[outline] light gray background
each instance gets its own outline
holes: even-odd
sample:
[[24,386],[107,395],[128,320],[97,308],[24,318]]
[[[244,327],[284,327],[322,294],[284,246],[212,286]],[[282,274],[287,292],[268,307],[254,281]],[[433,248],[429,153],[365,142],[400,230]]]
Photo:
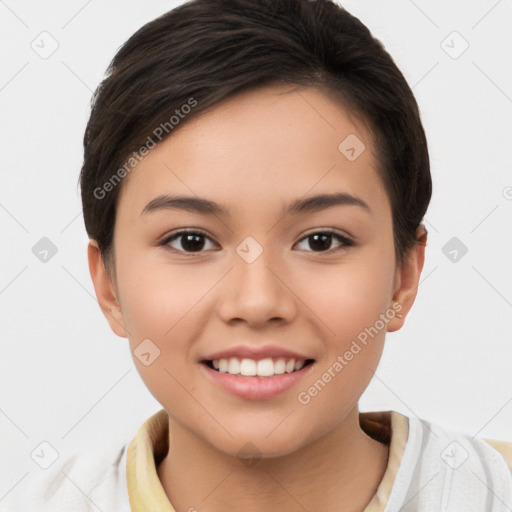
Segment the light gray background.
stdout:
[[[82,157],[82,139],[92,94],[117,48],[139,27],[178,4],[170,1],[0,1],[1,66],[0,75],[2,180],[0,206],[2,231],[0,289],[2,339],[0,428],[2,433],[0,500],[27,488],[31,478],[43,471],[29,455],[44,440],[59,452],[58,465],[70,454],[102,442],[130,440],[140,425],[162,406],[147,391],[136,370],[126,341],[113,335],[95,299],[86,261],[86,239],[77,184]],[[392,409],[474,435],[512,441],[512,314],[511,229],[512,207],[512,29],[512,4],[510,0],[470,1],[344,1],[348,10],[360,18],[385,45],[410,83],[419,102],[429,143],[434,184],[433,200],[426,218],[429,235],[426,264],[417,300],[403,330],[388,336],[385,352],[375,377],[361,401],[361,410]],[[59,252],[43,264],[31,250],[43,236],[54,242]],[[454,263],[443,252],[443,247],[456,236],[469,250]],[[57,51],[43,60],[30,45],[51,49],[51,40],[45,31],[58,43]],[[466,40],[470,47],[459,57]]]

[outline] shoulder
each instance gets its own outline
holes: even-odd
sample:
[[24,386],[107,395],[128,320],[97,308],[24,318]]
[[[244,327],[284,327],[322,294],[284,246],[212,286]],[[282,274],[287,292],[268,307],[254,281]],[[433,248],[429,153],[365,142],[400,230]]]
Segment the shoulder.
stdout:
[[498,452],[502,456],[510,471],[512,474],[512,442],[497,440],[493,439],[483,438],[483,440]]
[[512,504],[512,470],[510,464],[510,457],[512,453],[512,443],[504,441],[486,440],[436,424],[427,420],[409,417],[409,437],[403,458],[402,477],[408,481],[404,512],[415,510],[432,509],[436,507],[440,510],[483,510],[490,512],[506,510],[504,504]]
[[488,475],[502,476],[506,480],[512,480],[512,442],[499,440],[480,438],[461,431],[450,428],[422,419],[414,419],[421,425],[427,445],[433,450],[439,450],[442,461],[451,469],[457,469],[466,465],[476,471],[480,465],[484,465]]
[[116,512],[130,512],[130,508],[126,480],[126,457],[127,443],[123,442],[115,446],[111,444],[106,444],[87,450],[74,453],[60,463],[56,462],[48,469],[32,477],[28,475],[25,482],[20,483],[20,489],[15,489],[16,493],[1,512],[18,512],[22,510],[36,510],[40,512],[84,512],[92,510],[116,510]]

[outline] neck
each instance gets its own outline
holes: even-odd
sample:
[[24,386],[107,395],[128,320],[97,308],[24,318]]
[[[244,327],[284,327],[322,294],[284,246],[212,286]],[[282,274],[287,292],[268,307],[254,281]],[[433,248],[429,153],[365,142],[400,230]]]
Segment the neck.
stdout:
[[362,512],[376,491],[387,466],[388,447],[372,439],[361,430],[359,423],[359,412],[356,406],[336,428],[323,437],[290,454],[280,457],[243,460],[221,452],[179,425],[170,421],[169,452],[157,468],[158,475],[169,500],[177,512],[199,510],[203,512],[217,512],[233,509],[255,512],[276,508],[285,512],[289,511],[310,510]]

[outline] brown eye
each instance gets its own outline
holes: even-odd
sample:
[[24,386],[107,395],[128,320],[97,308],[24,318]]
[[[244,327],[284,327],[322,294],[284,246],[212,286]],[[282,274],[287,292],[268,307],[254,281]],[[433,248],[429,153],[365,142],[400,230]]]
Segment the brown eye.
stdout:
[[[353,245],[351,240],[344,236],[332,231],[324,231],[322,232],[317,232],[304,237],[299,243],[306,241],[306,245],[310,248],[310,252],[325,252]],[[333,248],[331,248],[333,241],[339,244]],[[303,248],[303,250],[309,250]]]
[[211,240],[203,233],[194,231],[180,231],[167,238],[162,244],[168,246],[177,251],[187,253],[202,252],[209,240],[211,244]]

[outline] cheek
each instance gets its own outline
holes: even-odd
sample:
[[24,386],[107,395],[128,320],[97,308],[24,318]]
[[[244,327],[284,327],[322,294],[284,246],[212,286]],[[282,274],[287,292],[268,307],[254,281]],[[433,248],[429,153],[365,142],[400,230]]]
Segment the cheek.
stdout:
[[[394,261],[392,248],[358,253],[351,261],[347,259],[338,268],[316,274],[314,291],[310,291],[307,300],[311,304],[315,304],[314,312],[323,321],[317,323],[322,326],[326,351],[314,379],[304,385],[299,401],[310,413],[322,418],[322,424],[333,426],[337,419],[353,407],[370,382],[377,367],[383,350],[387,322],[392,318],[390,301],[394,275]],[[388,317],[380,317],[388,311]]]
[[[123,315],[129,334],[129,342],[134,362],[141,377],[154,397],[169,410],[180,411],[183,405],[189,400],[180,383],[191,393],[195,393],[195,383],[190,380],[189,365],[193,356],[191,348],[203,329],[204,305],[201,299],[214,284],[213,276],[206,277],[189,270],[193,266],[183,267],[160,265],[150,265],[146,264],[137,270],[134,266],[131,273],[126,267],[120,287]],[[142,355],[149,352],[150,364],[146,364],[148,357]]]
[[[204,309],[209,307],[208,295],[218,280],[218,273],[204,265],[171,265],[161,261],[143,262],[134,258],[120,261],[119,270],[119,289],[122,300],[123,317],[129,334],[129,341],[134,361],[141,376],[150,390],[159,401],[167,401],[169,395],[177,395],[169,391],[179,386],[173,378],[180,382],[188,381],[188,386],[193,386],[187,373],[187,363],[195,363],[193,347],[200,336],[211,313]],[[137,356],[142,352],[147,352],[146,347],[158,355],[151,364],[146,366]]]
[[318,368],[314,376],[305,382],[297,398],[301,408],[308,414],[321,419],[315,427],[315,435],[320,435],[331,428],[354,407],[371,380],[382,355],[387,324],[381,320],[381,315],[389,310],[389,294],[390,278],[377,270],[371,271],[367,266],[359,270],[353,265],[349,271],[339,270],[336,274],[336,278],[324,282],[324,294],[317,289],[317,295],[310,295],[308,299],[317,306],[314,311],[322,321],[316,324],[322,328],[325,342],[325,352],[318,362]]
[[313,272],[309,269],[302,281],[300,296],[318,318],[324,331],[325,338],[333,341],[334,348],[343,349],[346,343],[357,337],[360,332],[373,325],[379,319],[379,315],[391,307],[392,288],[394,275],[392,265],[394,259],[374,257],[370,255],[358,255],[350,261],[346,260],[338,266],[325,267]]
[[[204,295],[210,290],[215,283],[215,275],[204,265],[167,263],[161,253],[154,252],[157,257],[149,257],[141,251],[138,258],[136,251],[131,251],[132,258],[119,258],[119,291],[122,301],[122,312],[128,329],[135,343],[139,337],[148,338],[155,338],[166,344],[170,342],[175,331],[180,331],[186,323],[182,320],[195,314],[196,306]],[[124,254],[131,254],[127,250]]]

